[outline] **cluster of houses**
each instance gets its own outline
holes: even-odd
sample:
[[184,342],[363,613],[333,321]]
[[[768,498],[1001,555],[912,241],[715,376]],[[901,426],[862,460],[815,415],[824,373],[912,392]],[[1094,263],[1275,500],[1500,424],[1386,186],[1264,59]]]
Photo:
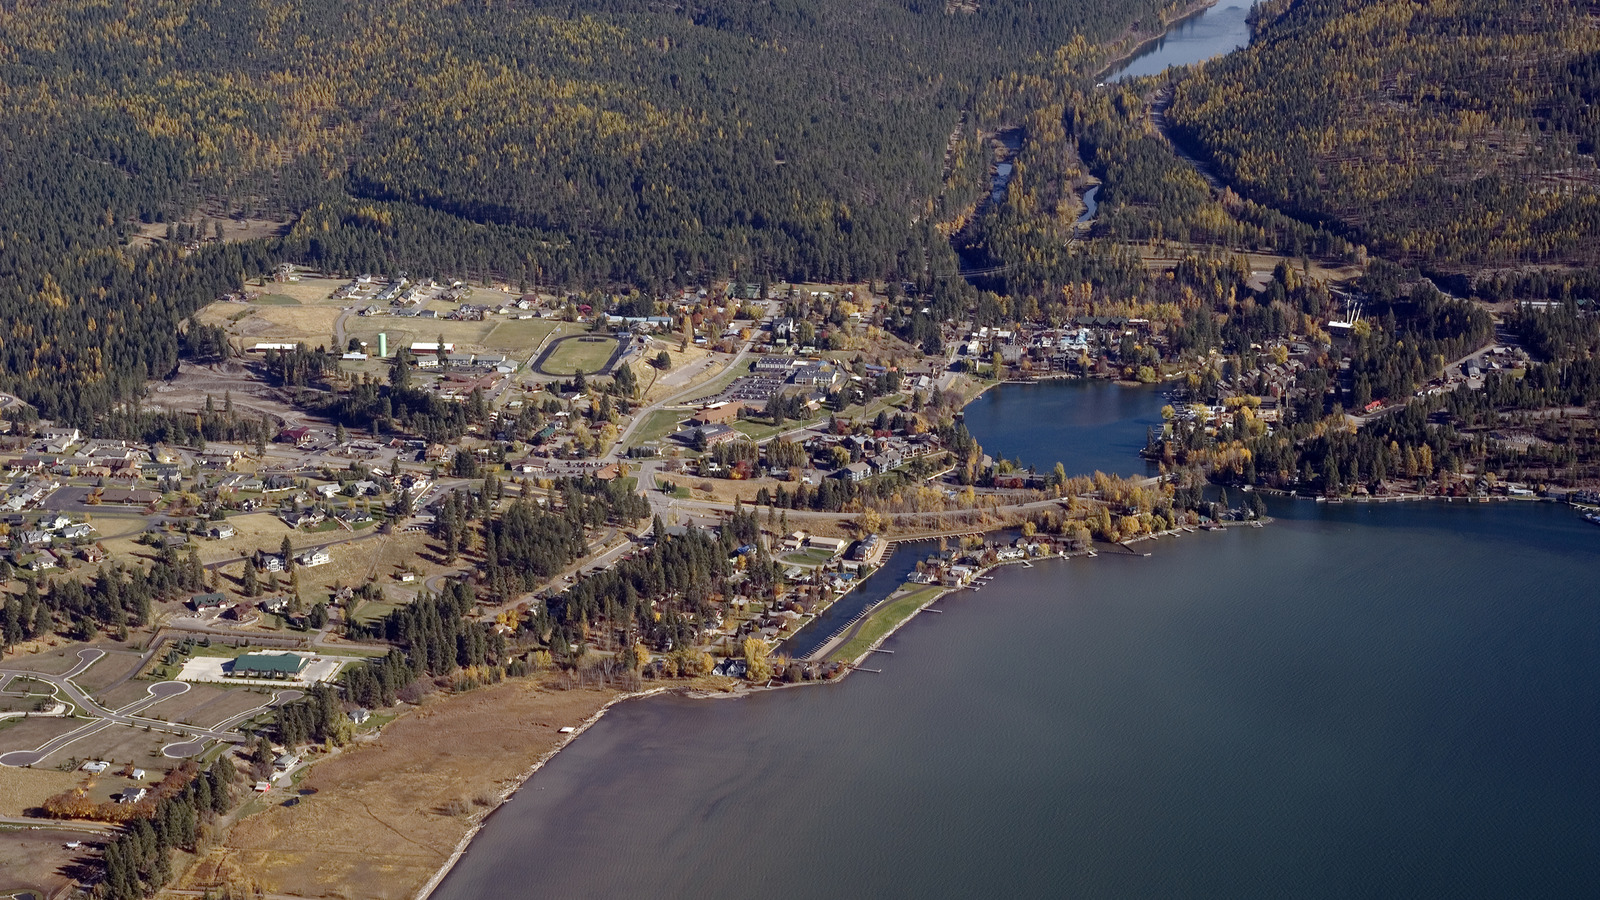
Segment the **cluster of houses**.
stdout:
[[13,513],[3,523],[9,528],[10,546],[5,552],[13,565],[33,571],[41,571],[60,567],[64,557],[75,552],[93,563],[104,559],[104,552],[91,545],[96,530],[91,524],[76,522],[69,516],[59,513],[48,513],[42,516],[30,528],[21,515]]

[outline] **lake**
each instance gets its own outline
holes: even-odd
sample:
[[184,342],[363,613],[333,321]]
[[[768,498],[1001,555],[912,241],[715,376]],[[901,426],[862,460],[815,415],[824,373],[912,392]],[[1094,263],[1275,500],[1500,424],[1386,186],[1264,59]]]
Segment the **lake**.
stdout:
[[[434,896],[446,900],[627,895],[715,898],[764,894],[788,898],[1029,896],[1318,897],[1573,897],[1600,893],[1600,529],[1554,503],[1335,504],[1274,500],[1274,524],[1136,544],[1151,557],[1105,551],[1097,557],[1005,568],[980,592],[956,593],[894,635],[873,663],[882,673],[729,701],[659,697],[621,704],[542,769],[490,821]],[[1136,468],[1074,436],[1072,421],[1123,448],[1141,440],[1160,393],[1095,382],[997,387],[967,418],[986,447],[1048,467],[1059,457],[1074,471]]]
[[1147,44],[1127,60],[1103,76],[1104,82],[1163,73],[1170,66],[1185,66],[1205,61],[1243,47],[1249,43],[1250,33],[1246,19],[1252,4],[1223,0],[1216,4],[1177,22],[1161,37]]
[[1047,474],[1059,460],[1069,475],[1090,474],[1097,471],[1128,476],[1148,474],[1155,470],[1137,455],[1146,444],[1148,430],[1162,427],[1161,408],[1167,404],[1162,386],[1125,387],[1103,380],[1056,379],[1028,384],[1004,384],[996,386],[965,407],[965,427],[992,457],[1017,460]]
[[1600,573],[1600,531],[1560,506],[1533,503],[1336,505],[1281,501],[1273,525],[1145,543],[1151,558],[1116,554],[1003,569],[982,592],[956,594],[891,638],[878,675],[856,674],[842,683],[709,702],[667,697],[622,704],[549,763],[488,824],[435,896],[449,900],[530,897],[969,897],[973,896],[1376,897],[1576,897],[1600,892]]

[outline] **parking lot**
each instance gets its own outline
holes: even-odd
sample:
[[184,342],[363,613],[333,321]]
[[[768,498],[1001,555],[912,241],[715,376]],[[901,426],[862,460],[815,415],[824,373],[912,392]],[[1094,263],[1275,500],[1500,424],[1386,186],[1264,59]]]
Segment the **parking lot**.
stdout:
[[186,661],[177,676],[178,680],[184,681],[217,683],[235,685],[254,685],[282,687],[304,686],[332,680],[345,663],[355,661],[350,658],[318,655],[311,658],[300,679],[265,679],[235,678],[226,674],[233,659],[220,657],[196,657]]

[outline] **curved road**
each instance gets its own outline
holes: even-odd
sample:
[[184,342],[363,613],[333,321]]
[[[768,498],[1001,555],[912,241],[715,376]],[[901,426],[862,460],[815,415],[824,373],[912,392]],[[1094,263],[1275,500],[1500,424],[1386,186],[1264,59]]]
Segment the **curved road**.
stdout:
[[81,712],[94,717],[92,721],[79,728],[51,740],[34,750],[19,750],[0,755],[0,766],[30,766],[76,741],[115,725],[149,728],[181,735],[190,742],[214,740],[234,743],[242,737],[232,726],[275,706],[303,696],[299,690],[280,691],[266,704],[231,717],[211,727],[196,726],[136,715],[137,712],[168,698],[189,691],[189,684],[182,682],[158,682],[149,686],[147,696],[115,710],[103,706],[71,680],[106,654],[99,649],[85,649],[78,652],[80,662],[66,673],[55,675],[25,670],[0,669],[0,675],[21,675],[54,685],[58,696],[77,706]]

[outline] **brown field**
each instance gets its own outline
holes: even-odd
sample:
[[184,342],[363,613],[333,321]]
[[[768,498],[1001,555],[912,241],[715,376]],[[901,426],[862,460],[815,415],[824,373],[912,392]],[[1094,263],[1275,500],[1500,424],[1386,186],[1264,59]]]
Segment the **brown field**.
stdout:
[[95,699],[109,709],[115,710],[148,697],[151,682],[135,680],[131,680],[105,691],[98,692],[94,694]]
[[129,651],[108,649],[107,653],[82,673],[73,678],[73,682],[89,693],[96,692],[132,671],[139,664],[140,654]]
[[[74,772],[65,772],[48,768],[28,769],[8,767],[0,767],[0,816],[21,817],[30,809],[39,806],[45,799],[75,786],[82,781],[82,774]],[[8,871],[0,861],[0,872]]]
[[[183,717],[190,713],[224,697],[235,691],[212,684],[190,684],[189,689],[175,697],[169,697],[141,710],[139,714],[157,719],[165,719],[169,722],[185,722],[190,720]],[[243,692],[248,697],[262,697],[257,693]],[[258,700],[250,706],[259,706],[262,702]],[[147,681],[132,683],[150,685]]]
[[455,697],[425,702],[424,708],[393,723],[376,739],[316,765],[300,788],[316,790],[292,807],[274,805],[236,825],[223,844],[186,873],[181,887],[196,889],[249,878],[265,892],[312,897],[409,898],[443,865],[472,824],[472,816],[452,812],[452,803],[477,813],[489,808],[473,803],[479,798],[488,801],[564,740],[557,728],[580,723],[616,695],[606,691],[552,691],[528,681],[514,681]]
[[[152,779],[177,766],[182,761],[163,756],[160,751],[163,746],[181,739],[168,732],[146,731],[142,728],[114,725],[69,744],[55,752],[41,763],[41,767],[61,766],[73,760],[99,759],[112,762],[118,765],[129,763],[149,771]],[[125,785],[126,779],[114,778],[115,767],[99,777],[97,785],[91,792],[101,799],[109,799],[111,793]],[[76,720],[76,726],[85,724],[83,720]]]
[[59,736],[88,724],[88,720],[81,719],[32,717],[18,720],[0,720],[0,753],[15,750],[32,750]]
[[[170,707],[160,714],[169,720],[207,727],[213,726],[234,716],[265,704],[271,700],[271,693],[258,693],[252,690],[238,689],[228,690],[212,687],[221,696],[212,696],[206,702],[182,711]],[[189,693],[203,685],[195,684]]]
[[[30,889],[49,897],[59,896],[74,884],[74,878],[63,873],[90,866],[98,857],[98,848],[106,840],[101,836],[65,829],[42,829],[36,830],[0,832],[0,894],[9,897],[15,891]],[[66,849],[65,844],[71,841],[83,841],[83,846],[75,850]]]
[[11,657],[4,660],[4,667],[11,669],[24,670],[50,674],[62,674],[70,670],[80,662],[74,651],[87,645],[64,645],[59,649],[26,655]]
[[340,310],[332,307],[276,306],[251,305],[251,314],[234,325],[231,331],[248,344],[254,341],[302,341],[312,347],[331,344]]

